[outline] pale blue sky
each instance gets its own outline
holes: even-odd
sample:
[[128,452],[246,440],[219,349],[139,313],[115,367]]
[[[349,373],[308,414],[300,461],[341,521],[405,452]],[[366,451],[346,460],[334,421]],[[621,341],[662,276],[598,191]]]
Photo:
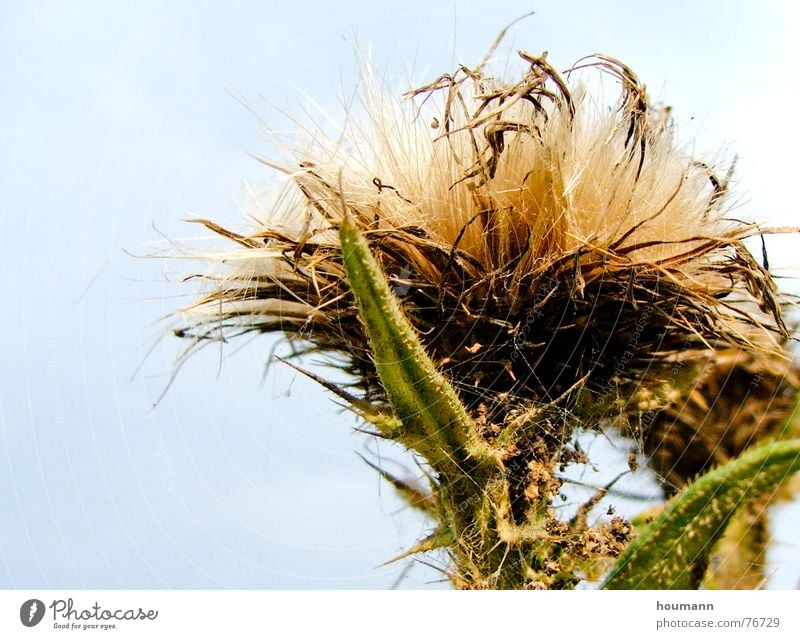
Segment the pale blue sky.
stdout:
[[[796,10],[791,3],[709,2],[355,2],[0,2],[0,213],[6,297],[0,368],[0,546],[0,587],[236,587],[390,587],[404,565],[375,568],[426,534],[425,523],[402,506],[355,453],[392,453],[352,431],[353,421],[315,386],[279,368],[262,380],[270,340],[256,340],[234,354],[208,350],[186,364],[162,402],[152,410],[183,343],[169,339],[159,342],[141,370],[136,369],[165,326],[157,321],[184,302],[189,290],[173,281],[184,265],[130,257],[164,249],[163,237],[191,239],[199,230],[180,221],[194,214],[234,223],[241,216],[242,180],[265,186],[274,178],[247,154],[267,151],[251,106],[271,127],[283,126],[275,108],[307,104],[306,94],[335,114],[338,94],[356,77],[352,41],[367,49],[400,93],[413,79],[428,81],[458,62],[477,62],[502,26],[530,9],[538,14],[513,28],[505,46],[549,51],[552,63],[563,69],[583,55],[602,51],[630,63],[654,95],[673,105],[683,135],[698,135],[697,151],[737,155],[745,215],[797,224],[793,193],[799,138],[793,107],[798,104]],[[774,586],[794,587],[800,573],[797,506],[780,513]],[[400,585],[429,588],[438,574],[417,565]],[[773,262],[794,260],[787,242],[774,241]]]

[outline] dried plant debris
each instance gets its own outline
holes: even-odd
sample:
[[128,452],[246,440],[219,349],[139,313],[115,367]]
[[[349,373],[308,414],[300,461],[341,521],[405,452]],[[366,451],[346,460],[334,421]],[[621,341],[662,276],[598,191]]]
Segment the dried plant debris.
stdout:
[[676,402],[660,410],[642,412],[636,423],[651,464],[670,492],[685,487],[700,474],[737,457],[747,448],[765,439],[797,437],[797,421],[793,416],[797,400],[798,379],[796,367],[786,358],[732,350],[717,350],[708,362],[692,388]]
[[[515,526],[518,533],[560,493],[556,469],[573,461],[575,430],[618,427],[641,442],[654,468],[675,486],[776,430],[797,387],[796,367],[790,362],[784,300],[767,269],[744,246],[746,238],[786,229],[766,229],[733,216],[726,179],[678,146],[668,110],[649,104],[645,88],[630,68],[605,54],[588,57],[561,74],[542,56],[519,51],[519,77],[505,81],[488,74],[486,62],[473,69],[463,66],[394,101],[372,82],[362,92],[363,122],[348,121],[339,140],[315,136],[285,165],[261,160],[287,177],[287,190],[251,232],[239,234],[206,220],[194,220],[235,245],[230,251],[206,255],[208,294],[181,311],[178,333],[197,346],[247,333],[279,333],[291,340],[297,356],[320,353],[336,356],[353,380],[348,389],[325,383],[366,419],[392,419],[386,389],[381,385],[364,328],[346,278],[338,232],[346,214],[365,237],[402,310],[433,362],[449,381],[486,443],[501,448],[508,495],[494,500],[494,527]],[[577,573],[559,558],[620,554],[625,524],[608,522],[595,529],[568,528],[547,510],[557,554],[537,553],[539,565],[529,587],[571,587]],[[612,76],[621,90],[615,109],[596,99],[576,80],[591,72]],[[454,583],[497,587],[478,566],[473,576],[453,575]],[[754,402],[737,406],[742,384]],[[501,547],[502,561],[512,561],[513,551]],[[499,502],[507,505],[505,516],[496,514]]]

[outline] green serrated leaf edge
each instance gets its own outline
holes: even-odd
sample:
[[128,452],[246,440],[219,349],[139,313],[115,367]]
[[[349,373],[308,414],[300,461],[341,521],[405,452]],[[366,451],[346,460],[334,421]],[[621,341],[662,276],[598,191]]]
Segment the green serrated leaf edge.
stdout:
[[370,343],[376,369],[392,406],[403,425],[403,433],[393,433],[393,437],[420,453],[438,470],[452,468],[461,458],[470,457],[480,462],[494,459],[494,452],[479,439],[475,426],[452,386],[429,358],[412,326],[408,322],[393,295],[384,275],[372,255],[367,242],[350,215],[346,215],[340,227],[340,240],[345,271]]
[[775,488],[800,469],[800,439],[766,443],[745,453],[740,457],[704,475],[670,501],[665,511],[640,532],[617,561],[603,585],[604,589],[695,589],[699,587],[715,542],[720,538],[737,507]]

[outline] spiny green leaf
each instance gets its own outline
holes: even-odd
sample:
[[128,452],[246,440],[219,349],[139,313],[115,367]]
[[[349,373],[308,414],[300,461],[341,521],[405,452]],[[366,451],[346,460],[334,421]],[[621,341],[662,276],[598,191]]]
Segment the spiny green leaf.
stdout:
[[402,426],[401,421],[395,416],[385,414],[374,405],[353,395],[338,385],[312,372],[302,368],[283,358],[274,355],[274,358],[319,384],[345,401],[345,407],[353,412],[366,422],[375,426],[379,430],[371,434],[393,440]]
[[745,453],[740,457],[704,475],[670,501],[665,511],[640,532],[616,563],[603,586],[607,589],[696,589],[700,584],[715,542],[721,537],[736,508],[777,487],[792,474],[800,470],[800,439],[766,443]]
[[435,530],[431,535],[416,543],[408,550],[393,558],[379,565],[379,567],[383,567],[416,554],[429,552],[436,549],[450,546],[453,542],[453,538],[451,532],[445,528]]
[[774,494],[755,499],[737,510],[732,517],[723,536],[715,548],[710,565],[702,584],[703,589],[726,590],[760,589],[767,580],[767,551],[772,540],[769,527],[769,506],[774,500]]
[[479,459],[492,456],[486,445],[479,441],[475,426],[451,385],[428,357],[413,328],[406,319],[392,294],[384,275],[372,255],[366,241],[348,214],[341,223],[340,236],[345,271],[359,310],[359,314],[369,338],[376,369],[390,401],[406,430],[404,442],[422,454],[438,470],[447,467],[451,468],[467,455]]
[[365,456],[358,454],[364,462],[379,473],[383,479],[392,485],[397,491],[400,497],[404,499],[410,506],[419,510],[435,518],[438,513],[438,507],[435,496],[429,492],[409,481],[401,478],[393,474],[370,461]]

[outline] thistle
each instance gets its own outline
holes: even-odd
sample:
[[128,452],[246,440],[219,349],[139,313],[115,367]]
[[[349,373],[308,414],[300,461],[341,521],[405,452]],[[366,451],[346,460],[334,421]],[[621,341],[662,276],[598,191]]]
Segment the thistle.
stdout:
[[[179,334],[198,345],[247,332],[280,333],[292,341],[295,359],[313,353],[337,355],[353,382],[346,387],[315,377],[383,437],[400,443],[423,461],[430,488],[425,492],[379,469],[409,501],[432,517],[431,534],[408,553],[444,548],[450,558],[447,576],[460,588],[570,588],[609,565],[631,545],[633,524],[619,517],[589,523],[589,514],[607,488],[566,520],[554,509],[568,465],[589,462],[576,437],[583,431],[617,429],[642,446],[669,492],[691,483],[697,474],[738,456],[754,441],[784,436],[797,387],[782,299],[767,269],[744,246],[745,239],[771,231],[730,216],[727,179],[677,146],[668,110],[653,107],[633,70],[607,55],[588,57],[562,74],[546,58],[519,51],[521,72],[515,80],[494,79],[484,63],[443,75],[395,104],[371,84],[363,95],[365,123],[349,122],[339,142],[316,137],[286,165],[262,161],[287,176],[287,192],[253,231],[238,234],[207,220],[195,220],[239,246],[235,250],[206,257],[218,269],[203,276],[213,290],[183,311]],[[621,89],[615,109],[605,108],[572,78],[585,72],[612,75]],[[750,377],[759,409],[739,413],[726,394],[738,375]],[[774,464],[785,473],[794,471],[788,447]],[[784,479],[777,470],[759,485],[763,493]],[[738,470],[743,478],[761,476],[750,462]]]

